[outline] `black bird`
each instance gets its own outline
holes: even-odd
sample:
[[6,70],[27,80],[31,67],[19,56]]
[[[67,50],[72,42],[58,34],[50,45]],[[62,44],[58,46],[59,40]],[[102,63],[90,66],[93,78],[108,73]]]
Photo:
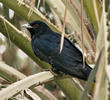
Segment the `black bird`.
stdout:
[[87,80],[90,73],[92,69],[85,61],[85,68],[83,68],[83,58],[82,54],[78,48],[71,42],[66,38],[64,38],[64,42],[62,51],[60,54],[60,43],[61,35],[57,33],[52,31],[44,22],[40,21],[33,21],[28,24],[24,24],[23,26],[27,28],[31,35],[31,42],[32,48],[36,56],[37,56],[42,60],[49,63],[55,69],[60,72],[65,72],[63,73],[68,74],[74,77],[76,77],[80,79]]

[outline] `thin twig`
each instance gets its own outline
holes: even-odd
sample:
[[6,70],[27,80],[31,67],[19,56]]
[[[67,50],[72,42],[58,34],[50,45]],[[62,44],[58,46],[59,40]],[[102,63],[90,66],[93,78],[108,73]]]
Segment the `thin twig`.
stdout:
[[40,4],[41,0],[38,0],[37,9],[39,9]]
[[9,37],[9,46],[11,43],[10,36],[5,22],[4,20],[4,25],[7,33],[8,39]]
[[83,68],[85,68],[85,64],[84,51],[84,38],[83,34],[84,36],[83,29],[83,0],[81,0],[81,37],[82,47],[83,59]]
[[32,3],[30,4],[31,8],[29,11],[28,16],[30,18],[33,12],[33,9],[35,5],[35,0],[33,0],[29,3]]
[[64,16],[64,23],[62,29],[62,33],[60,45],[60,54],[63,48],[64,39],[65,31],[65,25],[66,21],[65,23],[66,19],[67,11],[68,0],[66,0],[66,3]]

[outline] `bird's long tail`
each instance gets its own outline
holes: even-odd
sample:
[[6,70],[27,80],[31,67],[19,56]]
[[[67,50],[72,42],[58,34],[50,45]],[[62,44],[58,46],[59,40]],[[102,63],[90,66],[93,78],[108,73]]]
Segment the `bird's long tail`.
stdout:
[[92,71],[92,68],[87,64],[85,64],[85,66],[84,71],[83,71],[87,78],[87,80],[89,76],[91,71]]

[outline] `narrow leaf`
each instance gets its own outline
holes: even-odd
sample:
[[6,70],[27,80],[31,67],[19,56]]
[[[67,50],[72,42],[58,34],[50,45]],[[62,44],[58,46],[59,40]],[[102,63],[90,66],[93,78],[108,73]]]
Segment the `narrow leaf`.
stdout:
[[93,82],[95,79],[96,73],[98,69],[99,65],[102,55],[102,54],[104,51],[103,50],[105,49],[102,49],[97,60],[96,64],[94,68],[90,74],[89,78],[88,79],[84,92],[82,96],[81,100],[87,100],[88,95],[92,87]]

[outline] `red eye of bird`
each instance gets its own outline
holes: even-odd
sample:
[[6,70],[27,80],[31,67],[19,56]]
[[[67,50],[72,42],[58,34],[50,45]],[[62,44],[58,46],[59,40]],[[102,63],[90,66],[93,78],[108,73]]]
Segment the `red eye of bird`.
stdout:
[[39,28],[37,27],[40,25],[36,24],[34,26],[35,28]]

